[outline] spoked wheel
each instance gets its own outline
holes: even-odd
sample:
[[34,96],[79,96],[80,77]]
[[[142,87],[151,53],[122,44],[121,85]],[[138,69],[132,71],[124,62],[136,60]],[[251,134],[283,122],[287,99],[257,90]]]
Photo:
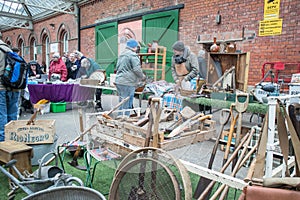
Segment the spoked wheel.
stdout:
[[159,200],[168,200],[191,199],[191,193],[192,195],[190,179],[186,170],[182,164],[164,151],[160,149],[148,147],[138,150],[131,153],[122,160],[116,172],[112,185],[111,184],[109,199],[112,200],[124,199],[135,200],[144,200],[148,199]]

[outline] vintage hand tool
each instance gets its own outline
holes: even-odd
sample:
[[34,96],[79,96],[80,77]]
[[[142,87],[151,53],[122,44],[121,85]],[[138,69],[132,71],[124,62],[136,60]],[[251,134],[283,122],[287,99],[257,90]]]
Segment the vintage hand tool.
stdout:
[[191,125],[192,121],[198,122],[195,120],[198,119],[198,118],[203,116],[205,114],[201,113],[198,113],[200,114],[197,114],[193,117],[187,120],[173,130],[171,132],[168,136],[164,136],[167,138],[171,138],[178,135],[185,129],[189,126]]
[[109,115],[116,110],[122,105],[129,100],[130,97],[127,97],[124,99],[111,109],[110,111],[106,112],[105,112],[101,115],[107,119],[112,119]]
[[[219,142],[220,138],[221,138],[224,127],[228,122],[231,114],[229,109],[222,109],[220,115],[220,125],[221,125],[219,133],[214,145],[210,159],[208,166],[208,169],[212,169],[213,162],[215,157]],[[204,177],[201,177],[198,183],[196,190],[193,197],[197,199],[211,181],[211,180]],[[209,194],[211,192],[210,190]]]
[[[234,151],[227,161],[223,166],[220,171],[221,173],[225,173],[224,172],[227,168],[234,158],[235,157],[236,157],[239,152],[239,151],[242,147],[248,138],[248,137],[250,133],[247,133],[242,139],[240,143],[236,149]],[[201,200],[206,199],[206,196],[207,198],[209,192],[213,187],[216,181],[211,181],[209,185],[207,186],[198,199]]]
[[[235,108],[238,112],[238,123],[236,133],[235,148],[239,144],[241,135],[242,125],[242,113],[246,111],[248,106],[249,98],[249,94],[247,93],[238,93],[240,94],[236,94]],[[232,166],[232,170],[233,169],[237,161],[238,157],[236,157],[233,162]],[[244,100],[243,102],[240,100]]]
[[230,150],[231,143],[234,130],[235,125],[238,117],[238,115],[234,117],[233,112],[233,108],[231,108],[235,105],[233,103],[230,107],[231,119],[230,129],[229,131],[227,143],[224,155],[223,164],[224,165],[227,161]]

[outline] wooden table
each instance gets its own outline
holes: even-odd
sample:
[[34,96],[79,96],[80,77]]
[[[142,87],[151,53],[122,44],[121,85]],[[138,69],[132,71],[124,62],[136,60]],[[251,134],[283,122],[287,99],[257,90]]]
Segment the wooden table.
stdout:
[[[81,84],[79,85],[83,87],[96,88],[104,90],[109,90],[113,92],[114,93],[118,92],[117,91],[117,88],[116,87],[101,85],[91,85],[85,84]],[[138,97],[139,101],[139,107],[141,107],[142,103],[142,98],[144,93],[142,92],[135,92],[136,96],[137,94],[139,98]]]

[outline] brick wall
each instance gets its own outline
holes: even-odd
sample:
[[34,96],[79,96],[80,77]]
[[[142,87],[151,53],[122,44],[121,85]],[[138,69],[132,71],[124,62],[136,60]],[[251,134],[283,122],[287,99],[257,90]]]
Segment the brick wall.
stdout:
[[[215,35],[221,39],[232,38],[239,38],[244,27],[245,36],[250,38],[237,43],[237,49],[243,52],[251,52],[249,72],[249,85],[253,85],[261,79],[261,67],[263,63],[268,62],[280,61],[287,62],[300,62],[300,22],[299,18],[300,10],[300,5],[298,0],[280,0],[280,13],[279,18],[283,19],[282,35],[259,37],[258,32],[259,23],[264,17],[264,1],[251,0],[245,1],[226,0],[222,1],[212,0],[209,1],[205,0],[154,0],[150,1],[146,0],[135,0],[137,1],[125,0],[112,1],[106,0],[95,0],[81,6],[81,27],[84,27],[95,24],[98,20],[108,20],[143,9],[154,10],[171,6],[178,4],[184,4],[184,8],[180,10],[179,23],[179,39],[184,41],[196,53],[204,46],[198,43],[197,39],[203,40],[208,39],[212,40]],[[45,20],[34,25],[34,31],[38,38],[38,45],[40,42],[40,35],[43,28],[47,28],[50,32],[51,43],[57,41],[58,27],[63,23],[69,27],[72,40],[71,39],[69,49],[73,50],[77,48],[77,32],[76,17],[69,15],[58,15],[58,16]],[[89,57],[95,57],[95,47],[94,49],[95,38],[94,27],[92,27],[81,31],[81,51]],[[28,46],[28,37],[31,32],[24,30],[10,31],[3,33],[4,37],[8,36],[12,39],[12,43],[15,47],[17,35],[22,34],[25,39],[25,45]],[[221,24],[215,24],[215,18],[219,10],[221,17]],[[55,23],[55,30],[51,30],[50,23]]]

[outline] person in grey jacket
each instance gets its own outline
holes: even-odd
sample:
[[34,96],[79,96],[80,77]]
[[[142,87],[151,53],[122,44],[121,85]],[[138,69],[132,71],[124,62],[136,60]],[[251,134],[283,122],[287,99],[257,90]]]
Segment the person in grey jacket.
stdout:
[[173,48],[174,55],[172,58],[172,68],[171,66],[172,71],[172,75],[175,82],[175,83],[179,85],[182,81],[189,82],[198,75],[198,62],[197,57],[187,46],[186,47],[182,41],[178,41],[173,44],[172,48]]
[[[120,110],[124,109],[128,109],[132,108],[135,90],[139,82],[146,79],[146,77],[143,72],[141,68],[141,65],[140,60],[136,52],[138,46],[138,42],[137,41],[133,39],[129,39],[126,44],[126,48],[125,49],[120,55],[117,63],[116,70],[117,70],[115,83],[119,97],[119,101],[121,101],[126,98],[130,96],[130,99],[120,107]],[[125,115],[129,116],[130,112],[125,112]]]
[[[20,90],[13,89],[13,90],[6,88],[2,83],[2,81],[0,81],[0,131],[0,142],[5,140],[5,136],[4,129],[5,124],[12,120],[17,120],[18,112],[18,105],[20,93]],[[5,52],[12,52],[12,51],[7,44],[2,41],[2,35],[0,32],[0,75],[3,75],[5,67]]]

